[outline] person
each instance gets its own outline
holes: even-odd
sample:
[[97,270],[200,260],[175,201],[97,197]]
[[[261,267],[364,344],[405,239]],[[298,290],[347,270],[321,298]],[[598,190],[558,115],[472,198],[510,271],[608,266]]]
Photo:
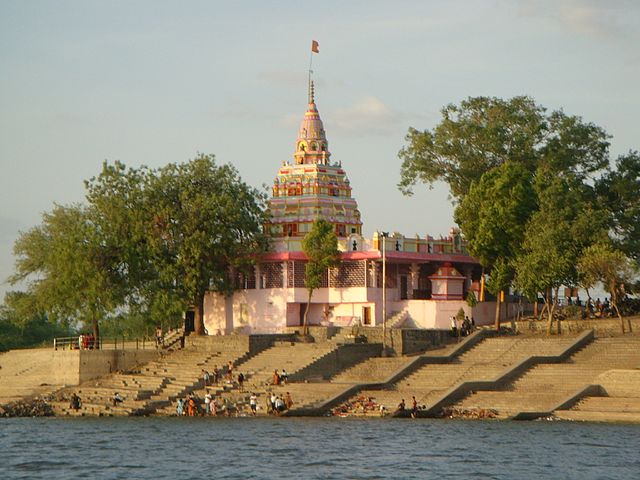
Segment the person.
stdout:
[[184,414],[184,407],[185,403],[183,399],[179,398],[177,401],[176,408],[176,414],[179,416],[183,416]]
[[242,393],[244,391],[243,389],[243,385],[245,377],[244,377],[243,373],[239,373],[237,379],[239,387],[239,389]]
[[412,396],[412,407],[411,416],[412,418],[416,418],[417,416],[418,407],[416,397],[414,396]]
[[209,390],[207,389],[204,397],[205,409],[205,414],[210,414],[210,406],[212,398],[212,396]]
[[229,381],[232,381],[233,379],[233,365],[232,361],[230,361],[228,362],[227,371],[227,377]]
[[209,386],[210,379],[210,375],[208,371],[203,369],[202,372],[204,384],[205,387]]
[[288,379],[288,375],[285,369],[283,368],[280,374],[280,383],[284,385],[285,384],[287,383]]
[[74,392],[71,397],[70,404],[70,408],[75,409],[73,410],[78,411],[81,407],[82,402],[81,401],[80,397]]
[[156,348],[162,347],[163,343],[163,334],[162,329],[160,325],[157,325],[156,328],[155,332],[156,344]]
[[287,411],[288,410],[293,406],[293,402],[290,392],[286,392],[284,400]]
[[218,410],[218,406],[215,395],[214,397],[213,395],[209,406],[210,410],[210,414],[213,416],[217,416]]
[[278,396],[275,401],[275,410],[278,415],[284,411],[285,409],[285,403],[282,397]]
[[276,411],[276,403],[277,397],[273,391],[270,397],[271,407],[271,411],[275,413]]
[[457,327],[456,318],[457,317],[453,316],[451,318],[451,330],[452,336],[457,336]]
[[402,412],[405,411],[406,404],[404,399],[402,399],[398,406],[397,410],[398,412]]
[[273,385],[277,385],[276,386],[280,384],[280,376],[277,370],[278,369],[274,370],[273,379]]
[[266,405],[266,409],[268,414],[271,414],[273,410],[273,403],[270,395],[266,395],[265,397]]
[[115,393],[112,399],[113,406],[116,406],[124,401],[124,398],[118,393],[120,392],[115,392]]
[[213,372],[213,381],[216,385],[219,383],[220,377],[220,372],[217,365],[214,365]]
[[256,397],[255,393],[252,393],[249,400],[250,407],[252,415],[254,416],[256,415],[257,407],[257,395]]
[[192,394],[190,395],[187,401],[187,415],[191,417],[196,415],[196,404],[195,399]]

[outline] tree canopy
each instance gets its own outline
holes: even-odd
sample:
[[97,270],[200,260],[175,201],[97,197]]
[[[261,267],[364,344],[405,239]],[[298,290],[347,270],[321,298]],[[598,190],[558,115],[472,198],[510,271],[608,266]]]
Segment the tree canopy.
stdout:
[[[455,219],[469,243],[469,249],[489,274],[488,287],[495,292],[509,287],[513,283],[533,299],[541,292],[551,301],[550,292],[562,285],[578,285],[577,262],[587,247],[611,234],[626,253],[637,258],[639,239],[640,158],[635,151],[619,158],[615,170],[609,166],[609,136],[602,128],[559,110],[549,112],[530,98],[521,96],[506,100],[488,97],[469,98],[456,105],[448,105],[442,109],[440,122],[431,130],[421,131],[411,128],[399,156],[402,161],[399,188],[408,195],[419,182],[430,186],[437,181],[447,182],[455,207]],[[498,301],[496,319],[500,315]]]
[[42,224],[22,234],[15,245],[16,272],[11,278],[12,283],[27,282],[27,296],[53,320],[78,321],[92,324],[97,338],[99,320],[128,313],[134,316],[143,315],[155,321],[180,314],[190,307],[196,310],[195,333],[203,333],[203,303],[206,290],[227,293],[231,291],[233,270],[251,265],[255,253],[266,247],[262,232],[264,195],[242,181],[236,169],[229,165],[217,165],[212,155],[199,155],[194,160],[181,164],[170,164],[161,168],[128,168],[120,162],[103,165],[102,173],[86,182],[87,205],[55,206],[52,212],[44,214]]
[[329,269],[338,266],[340,262],[340,253],[337,247],[338,241],[333,225],[325,220],[321,219],[315,221],[310,232],[304,238],[302,244],[303,251],[307,257],[307,262],[305,266],[305,285],[308,291],[308,301],[304,316],[303,334],[308,336],[308,323],[307,319],[313,292],[322,286],[323,278],[327,276]]

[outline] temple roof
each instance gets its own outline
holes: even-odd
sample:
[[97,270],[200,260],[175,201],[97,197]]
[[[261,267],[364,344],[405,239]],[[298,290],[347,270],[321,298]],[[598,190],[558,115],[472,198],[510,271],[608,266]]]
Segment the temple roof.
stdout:
[[301,123],[298,135],[294,157],[296,164],[327,164],[331,154],[328,149],[328,144],[323,124],[316,106],[312,83],[310,91],[308,107]]

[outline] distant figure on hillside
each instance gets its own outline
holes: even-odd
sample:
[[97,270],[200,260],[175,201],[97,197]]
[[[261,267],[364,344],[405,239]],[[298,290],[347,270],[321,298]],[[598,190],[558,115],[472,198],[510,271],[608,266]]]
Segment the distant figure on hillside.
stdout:
[[73,410],[77,411],[80,409],[82,404],[81,399],[78,395],[74,392],[71,397],[70,404],[70,408],[75,409]]
[[280,376],[277,370],[278,369],[274,370],[273,379],[273,385],[277,385],[276,386],[280,384]]
[[287,411],[288,410],[293,406],[293,402],[290,392],[286,392],[284,400]]
[[234,380],[233,379],[233,368],[234,370],[233,362],[231,361],[228,362],[227,371],[227,379],[230,381]]
[[220,377],[220,372],[217,365],[215,365],[213,369],[213,379],[212,377],[213,382],[217,385],[219,383]]
[[288,374],[284,368],[283,368],[280,374],[280,383],[284,385],[285,384],[287,383],[288,379]]
[[156,344],[156,348],[160,348],[163,344],[163,333],[162,329],[160,325],[156,326],[155,334]]
[[202,368],[202,373],[204,384],[205,387],[209,386],[210,382],[210,375],[208,371],[203,369]]
[[243,374],[244,373],[239,373],[237,379],[239,387],[239,389],[242,393],[244,391],[243,386],[245,378]]

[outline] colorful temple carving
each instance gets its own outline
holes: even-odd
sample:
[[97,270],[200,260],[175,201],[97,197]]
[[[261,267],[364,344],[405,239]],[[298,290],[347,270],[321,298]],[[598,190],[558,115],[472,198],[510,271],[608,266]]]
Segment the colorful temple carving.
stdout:
[[[311,83],[307,110],[301,123],[292,160],[283,162],[274,181],[271,198],[268,205],[269,220],[264,227],[272,239],[272,250],[262,256],[251,275],[237,274],[237,291],[227,297],[211,293],[205,298],[205,326],[210,334],[227,334],[236,331],[251,333],[284,332],[287,328],[300,326],[308,307],[310,325],[379,325],[383,323],[383,311],[387,314],[388,327],[449,328],[451,317],[461,308],[479,324],[491,322],[495,304],[486,301],[471,309],[464,300],[470,291],[479,298],[481,267],[467,252],[465,242],[458,229],[452,229],[447,237],[418,236],[406,237],[398,233],[388,235],[375,232],[371,240],[362,237],[362,220],[345,171],[339,162],[332,162],[325,130],[317,108]],[[341,266],[326,273],[322,287],[314,292],[311,303],[307,307],[307,292],[304,281],[305,257],[300,243],[315,221],[321,217],[334,225],[342,256]],[[386,296],[385,309],[381,303]],[[383,284],[387,295],[382,295]]]
[[314,221],[321,218],[335,225],[336,235],[343,240],[353,235],[360,237],[362,230],[362,223],[356,201],[351,195],[350,183],[341,165],[331,163],[327,139],[323,124],[316,106],[312,86],[307,110],[301,123],[292,163],[284,161],[274,181],[269,207],[270,220],[266,227],[272,238],[275,251],[301,251],[301,240],[309,232]]

